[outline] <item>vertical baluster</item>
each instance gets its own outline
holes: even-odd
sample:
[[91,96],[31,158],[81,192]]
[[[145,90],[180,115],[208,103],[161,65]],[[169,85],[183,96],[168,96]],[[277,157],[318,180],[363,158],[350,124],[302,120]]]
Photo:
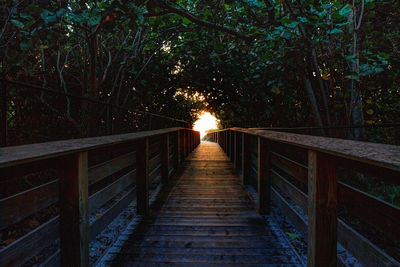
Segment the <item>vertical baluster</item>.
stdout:
[[336,266],[337,258],[337,182],[336,163],[334,157],[319,152],[310,150],[308,154],[308,266]]
[[238,165],[237,167],[238,161],[238,147],[237,138],[238,134],[235,130],[233,133],[233,161],[234,167],[237,171],[238,169]]
[[136,165],[136,172],[137,176],[136,180],[137,186],[136,191],[137,189],[137,213],[141,215],[148,215],[149,211],[149,169],[148,165],[149,157],[148,152],[149,154],[149,140],[150,139],[146,138],[137,142],[136,159],[137,164]]
[[173,149],[174,149],[173,153],[174,157],[174,169],[176,170],[179,164],[180,160],[179,145],[180,145],[179,136],[179,131],[177,131],[173,134],[176,135],[174,139],[174,145]]
[[242,133],[242,182],[244,185],[248,184],[248,180],[249,156],[250,158],[248,139],[247,135],[244,133]]
[[88,197],[88,167],[87,152],[82,152],[64,157],[60,160],[59,169],[59,190],[60,198],[59,202],[60,208],[60,240],[61,262],[61,266],[89,266],[89,249],[88,245],[89,235]]
[[185,141],[184,130],[180,130],[179,133],[179,149],[180,159],[180,163],[182,163],[183,162],[185,158],[184,153],[184,143]]
[[258,212],[261,214],[269,214],[270,210],[270,166],[270,153],[267,140],[259,136],[258,137],[258,172],[257,170],[258,176]]
[[164,184],[168,181],[169,175],[169,133],[162,135],[161,140],[161,179],[163,184]]

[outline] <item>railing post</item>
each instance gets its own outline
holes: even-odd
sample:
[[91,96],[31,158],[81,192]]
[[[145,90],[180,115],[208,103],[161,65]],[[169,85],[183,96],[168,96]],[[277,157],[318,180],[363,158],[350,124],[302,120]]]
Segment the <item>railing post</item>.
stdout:
[[191,151],[193,151],[194,147],[194,131],[191,131]]
[[185,130],[180,130],[179,133],[179,145],[180,159],[180,163],[182,163],[184,161],[185,157],[185,133],[184,135]]
[[8,82],[4,81],[0,84],[0,115],[1,119],[0,120],[0,147],[5,147],[7,144],[8,125],[7,120],[7,83]]
[[174,143],[174,152],[173,150],[174,158],[174,170],[176,170],[179,164],[180,160],[180,154],[179,150],[180,142],[179,131],[176,131],[176,141]]
[[228,133],[228,147],[227,152],[228,156],[232,162],[232,148],[231,144],[232,146],[231,137],[231,130],[228,130],[227,135]]
[[234,167],[237,171],[238,167],[237,169],[238,159],[238,149],[237,136],[238,134],[235,130],[233,133],[234,142],[233,143],[233,161]]
[[257,170],[258,176],[258,202],[257,205],[259,214],[269,214],[270,212],[270,166],[270,153],[267,140],[259,136],[258,137],[258,172]]
[[136,165],[136,178],[137,190],[136,188],[137,194],[137,213],[141,215],[148,215],[149,211],[149,179],[148,162],[149,154],[148,156],[149,150],[149,138],[145,138],[144,140],[140,140],[137,142],[136,159],[137,164]]
[[161,140],[161,180],[164,185],[168,180],[169,176],[169,133],[162,135]]
[[226,129],[224,132],[224,150],[227,155],[228,152],[227,151],[228,137]]
[[248,176],[249,158],[250,157],[249,152],[248,139],[245,133],[242,133],[242,181],[243,185],[249,184],[248,183]]
[[188,147],[189,141],[189,134],[188,130],[185,130],[185,158],[186,158],[189,152],[188,153],[189,149],[189,145]]
[[89,266],[89,232],[88,197],[88,165],[87,152],[82,152],[64,157],[60,162],[59,169],[60,173],[59,180],[59,187],[60,225],[60,252],[61,266]]
[[308,155],[308,266],[336,266],[337,262],[337,177],[335,160],[331,156],[315,151],[309,150]]

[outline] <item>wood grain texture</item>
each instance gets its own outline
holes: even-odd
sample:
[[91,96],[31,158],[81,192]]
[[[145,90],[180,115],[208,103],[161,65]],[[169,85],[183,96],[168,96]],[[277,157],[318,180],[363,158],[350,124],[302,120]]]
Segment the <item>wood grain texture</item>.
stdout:
[[88,200],[88,169],[87,152],[81,152],[72,155],[66,156],[59,165],[60,175],[59,185],[60,197],[60,236],[61,264],[64,266],[89,266],[89,249],[88,245],[89,239],[89,223]]
[[170,137],[169,139],[169,134],[166,134],[162,136],[161,143],[161,177],[162,183],[166,183],[168,181],[169,175],[169,151],[170,147],[169,143]]
[[58,201],[58,189],[59,187],[57,179],[47,183],[17,194],[0,200],[0,230],[1,230],[13,224],[18,222],[32,214],[33,214],[42,209],[54,204]]
[[229,266],[238,264],[247,265],[256,264],[286,266],[299,266],[301,263],[289,245],[281,242],[265,222],[264,218],[257,214],[241,183],[241,179],[235,172],[230,160],[216,143],[204,142],[188,157],[179,171],[175,180],[169,181],[159,199],[152,207],[150,215],[135,230],[132,235],[126,237],[128,240],[111,266],[129,266],[133,265],[156,266],[160,264],[195,266],[206,266],[210,265]]
[[242,135],[242,184],[244,185],[248,184],[248,179],[249,161],[249,148],[247,135],[244,133],[240,134]]
[[135,141],[147,137],[147,138],[161,135],[166,133],[175,132],[184,128],[168,128],[164,129],[117,135],[106,136],[86,138],[49,142],[34,144],[17,146],[13,146],[2,148],[0,148],[0,168],[15,165],[22,164],[42,159],[46,159],[59,156],[76,153],[77,152],[86,151],[109,146]]
[[137,142],[137,154],[138,156],[136,160],[137,161],[136,170],[136,177],[137,189],[136,187],[137,195],[137,210],[138,214],[144,215],[148,214],[149,210],[149,152],[148,154],[149,146],[149,138],[145,138]]
[[337,260],[336,256],[337,254],[337,182],[336,165],[334,159],[328,155],[318,152],[309,150],[308,183],[308,266],[336,266]]
[[271,176],[270,171],[271,173],[270,153],[268,143],[265,139],[258,137],[258,165],[257,169],[258,169],[257,175],[258,185],[258,196],[257,209],[260,214],[270,214],[270,192]]
[[232,128],[233,130],[263,137],[269,140],[292,145],[333,155],[342,158],[349,159],[393,170],[399,173],[400,169],[400,146],[382,144],[349,140],[305,135],[263,130],[240,128]]

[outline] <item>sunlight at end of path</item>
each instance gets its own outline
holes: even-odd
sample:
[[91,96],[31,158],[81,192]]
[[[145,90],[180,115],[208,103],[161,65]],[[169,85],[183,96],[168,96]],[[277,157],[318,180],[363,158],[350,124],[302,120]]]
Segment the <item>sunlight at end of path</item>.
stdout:
[[198,120],[194,123],[193,129],[200,132],[201,138],[203,138],[206,134],[208,130],[217,129],[218,121],[215,117],[208,112],[202,112]]

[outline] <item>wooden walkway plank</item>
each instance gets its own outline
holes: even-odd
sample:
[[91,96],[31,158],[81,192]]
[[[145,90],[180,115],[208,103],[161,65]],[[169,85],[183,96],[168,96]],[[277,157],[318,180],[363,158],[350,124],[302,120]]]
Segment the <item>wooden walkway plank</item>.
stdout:
[[166,264],[176,266],[225,266],[245,265],[270,266],[303,266],[289,244],[282,241],[273,230],[269,229],[264,217],[260,216],[256,211],[241,183],[241,179],[234,169],[232,164],[219,146],[215,143],[203,142],[187,159],[179,173],[173,181],[169,181],[160,197],[151,208],[150,213],[127,239],[111,266],[162,266]]

